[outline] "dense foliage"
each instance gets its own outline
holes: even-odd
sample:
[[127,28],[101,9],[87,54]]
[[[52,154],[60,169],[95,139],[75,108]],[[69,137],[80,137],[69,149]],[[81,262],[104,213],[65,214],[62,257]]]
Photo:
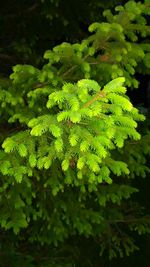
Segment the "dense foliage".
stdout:
[[[9,79],[2,78],[0,82],[1,120],[2,130],[0,134],[1,145],[0,156],[0,171],[1,175],[0,198],[0,219],[2,242],[2,250],[11,245],[12,258],[6,264],[12,266],[22,266],[22,261],[26,261],[26,266],[87,266],[98,266],[98,261],[94,265],[92,255],[82,262],[82,252],[84,247],[88,250],[101,255],[105,254],[111,258],[118,256],[122,257],[129,254],[138,248],[134,240],[134,233],[143,234],[150,232],[150,218],[132,195],[138,191],[133,182],[137,176],[145,177],[149,170],[147,162],[147,158],[150,153],[150,135],[147,125],[141,127],[145,117],[140,110],[133,106],[126,92],[128,88],[133,89],[138,88],[138,82],[135,73],[149,73],[150,61],[150,45],[147,40],[150,30],[145,17],[150,13],[150,7],[148,1],[143,4],[130,1],[123,6],[117,6],[115,16],[109,9],[104,12],[105,21],[92,23],[89,28],[90,36],[78,43],[70,43],[64,42],[51,50],[47,50],[44,55],[45,62],[41,68],[26,64],[14,66]],[[25,259],[16,258],[15,254],[18,249]]]

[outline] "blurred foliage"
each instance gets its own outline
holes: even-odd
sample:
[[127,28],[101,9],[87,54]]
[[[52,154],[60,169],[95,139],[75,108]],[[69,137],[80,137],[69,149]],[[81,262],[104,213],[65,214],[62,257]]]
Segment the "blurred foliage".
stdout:
[[23,1],[15,0],[7,0],[1,2],[0,15],[0,72],[4,74],[10,73],[12,66],[19,63],[26,64],[24,63],[32,64],[35,66],[39,65],[43,63],[43,55],[44,51],[51,48],[60,43],[65,41],[70,42],[76,42],[85,38],[88,34],[87,29],[90,24],[95,21],[102,21],[102,12],[107,8],[111,8],[120,3],[120,4],[126,2],[122,0],[119,1],[115,0],[104,1],[94,0],[78,0],[74,1],[70,0],[21,0]]

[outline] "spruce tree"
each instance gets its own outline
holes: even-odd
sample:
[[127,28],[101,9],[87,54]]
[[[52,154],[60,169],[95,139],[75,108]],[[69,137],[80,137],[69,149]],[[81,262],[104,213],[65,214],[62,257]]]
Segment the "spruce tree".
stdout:
[[[28,246],[48,246],[57,251],[62,246],[67,249],[70,240],[77,240],[77,244],[85,240],[91,239],[91,247],[95,245],[102,256],[105,251],[110,258],[127,255],[138,248],[133,238],[132,231],[141,234],[150,232],[150,216],[142,214],[142,208],[133,199],[132,195],[139,191],[133,185],[132,180],[138,176],[144,177],[150,170],[146,160],[150,152],[150,134],[146,126],[143,131],[138,125],[146,119],[141,111],[131,103],[126,90],[137,89],[139,84],[135,74],[139,72],[149,73],[150,61],[150,46],[148,39],[150,29],[146,21],[146,15],[150,13],[150,7],[148,1],[143,4],[139,2],[130,1],[123,6],[117,6],[115,15],[109,9],[104,12],[104,22],[100,23],[96,22],[89,26],[90,36],[81,42],[72,44],[65,42],[44,53],[45,63],[41,69],[28,65],[15,65],[9,79],[1,79],[0,83],[1,121],[1,129],[0,172],[1,176],[0,195],[0,218],[1,232],[12,236],[14,247],[25,241]],[[51,254],[49,266],[77,266],[74,257],[66,262],[57,263]]]

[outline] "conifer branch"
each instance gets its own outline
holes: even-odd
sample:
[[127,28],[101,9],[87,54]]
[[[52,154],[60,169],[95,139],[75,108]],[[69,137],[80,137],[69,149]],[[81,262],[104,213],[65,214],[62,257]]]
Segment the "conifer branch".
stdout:
[[93,104],[93,103],[101,98],[105,97],[107,95],[102,91],[99,92],[89,101],[83,105],[83,108],[86,108]]

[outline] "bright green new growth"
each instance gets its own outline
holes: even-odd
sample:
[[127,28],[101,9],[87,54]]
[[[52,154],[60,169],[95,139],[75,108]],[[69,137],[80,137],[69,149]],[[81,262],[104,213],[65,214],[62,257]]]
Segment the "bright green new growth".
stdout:
[[[126,89],[123,86],[124,78],[117,78],[109,83],[101,90],[99,85],[94,81],[85,79],[81,80],[76,84],[65,84],[60,91],[56,87],[50,95],[46,105],[49,110],[46,114],[32,119],[28,122],[28,126],[32,131],[26,130],[9,137],[3,142],[2,146],[5,152],[18,156],[18,153],[22,158],[22,166],[15,168],[13,162],[7,161],[10,168],[5,168],[6,160],[9,155],[2,153],[3,160],[1,164],[1,172],[6,175],[10,175],[15,177],[16,182],[21,182],[24,175],[32,176],[33,168],[43,169],[49,169],[54,162],[58,160],[64,174],[64,178],[61,182],[61,188],[54,183],[50,186],[54,195],[67,184],[81,186],[89,185],[90,189],[97,190],[97,185],[103,182],[112,183],[110,176],[110,168],[114,174],[119,175],[123,173],[128,174],[129,171],[125,163],[113,161],[111,159],[110,150],[123,146],[125,140],[129,137],[139,141],[140,136],[136,130],[137,124],[135,120],[143,120],[144,116],[139,113],[125,96]],[[72,177],[71,171],[76,173],[76,177]],[[40,139],[34,137],[41,137]]]
[[[149,65],[148,61],[150,48],[150,44],[137,42],[140,34],[144,37],[148,35],[150,30],[143,15],[149,13],[149,8],[143,4],[130,1],[123,7],[116,7],[117,15],[113,15],[110,11],[104,12],[108,22],[92,24],[88,30],[94,34],[79,44],[64,43],[45,53],[44,57],[49,61],[40,70],[32,66],[20,65],[15,66],[9,80],[0,85],[1,116],[4,117],[3,122],[9,125],[8,130],[0,135],[2,146],[0,153],[0,169],[1,177],[0,196],[1,208],[0,225],[3,230],[12,229],[17,235],[22,228],[25,228],[29,243],[35,241],[44,244],[52,244],[57,245],[71,236],[82,235],[100,240],[99,248],[102,254],[105,249],[109,251],[110,258],[118,255],[128,254],[137,248],[131,237],[125,234],[125,238],[121,238],[116,228],[117,223],[126,224],[130,230],[142,233],[149,232],[149,219],[135,217],[130,221],[125,213],[126,199],[130,199],[131,194],[139,191],[131,186],[129,179],[137,175],[145,176],[149,169],[145,164],[147,154],[150,154],[149,143],[149,132],[141,137],[137,128],[137,121],[144,121],[144,116],[133,106],[126,94],[127,86],[138,88],[138,82],[134,76],[135,72],[144,69],[145,73],[149,73]],[[132,148],[133,139],[137,147]],[[109,248],[108,243],[113,244]]]

